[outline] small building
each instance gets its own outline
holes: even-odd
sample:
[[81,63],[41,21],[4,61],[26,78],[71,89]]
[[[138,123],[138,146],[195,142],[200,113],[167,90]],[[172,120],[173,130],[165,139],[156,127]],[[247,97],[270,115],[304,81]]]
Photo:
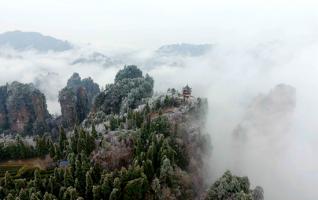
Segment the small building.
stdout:
[[58,164],[58,165],[60,168],[64,168],[68,167],[69,163],[67,160],[61,160]]
[[188,98],[192,96],[191,95],[192,90],[187,84],[184,88],[183,86],[182,93],[182,94],[184,98]]

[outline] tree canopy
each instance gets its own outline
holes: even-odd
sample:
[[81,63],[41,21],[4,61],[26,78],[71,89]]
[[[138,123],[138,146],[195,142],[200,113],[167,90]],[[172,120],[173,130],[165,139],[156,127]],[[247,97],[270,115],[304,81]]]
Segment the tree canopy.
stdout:
[[143,78],[141,70],[136,67],[137,66],[127,66],[123,69],[118,72],[116,76],[114,84],[108,84],[103,92],[98,95],[95,100],[95,110],[101,110],[107,114],[114,113],[118,113],[121,111],[126,112],[128,108],[136,108],[141,102],[143,98],[151,97],[153,93],[153,89],[154,83],[153,79],[147,74]]
[[137,66],[133,65],[127,65],[129,66],[125,66],[123,70],[122,68],[116,75],[115,78],[115,82],[116,82],[120,81],[124,79],[128,79],[141,78],[143,76],[142,73],[142,72]]

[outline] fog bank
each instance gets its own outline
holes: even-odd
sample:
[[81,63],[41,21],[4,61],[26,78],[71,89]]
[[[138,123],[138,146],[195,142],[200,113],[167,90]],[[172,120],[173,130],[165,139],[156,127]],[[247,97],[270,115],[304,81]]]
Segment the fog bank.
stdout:
[[[143,51],[117,56],[126,64],[138,64],[144,71],[154,77],[156,91],[164,91],[168,88],[173,87],[179,90],[188,83],[193,89],[193,95],[207,97],[209,101],[209,113],[207,127],[207,132],[212,135],[213,153],[210,159],[209,177],[207,181],[211,183],[227,169],[232,170],[235,174],[249,176],[252,186],[259,185],[264,188],[266,199],[277,200],[284,199],[295,200],[301,199],[308,200],[318,198],[315,186],[318,182],[317,137],[318,127],[316,120],[318,116],[318,81],[317,77],[318,71],[318,43],[314,36],[313,32],[306,37],[296,35],[284,38],[259,38],[252,41],[226,38],[215,42],[211,52],[205,55],[196,57],[173,57],[149,66],[149,59],[154,56],[150,51]],[[78,72],[82,78],[90,76],[102,87],[113,81],[116,73],[120,66],[116,65],[105,67],[95,63],[74,65],[70,64],[73,60],[83,53],[79,50],[56,53],[39,54],[31,51],[21,53],[6,49],[1,51],[0,64],[0,84],[17,80],[21,82],[32,82],[46,95],[49,109],[51,113],[59,113],[60,108],[57,99],[58,91],[65,86],[67,80],[73,72]],[[276,89],[281,83],[290,89],[284,90]]]
[[[151,71],[155,78],[157,87],[162,88],[173,85],[179,88],[186,83],[193,87],[194,95],[205,96],[209,98],[209,117],[207,131],[211,134],[213,146],[213,154],[210,161],[210,182],[214,181],[227,169],[232,170],[234,174],[248,176],[253,186],[260,185],[264,188],[265,198],[274,200],[287,199],[291,200],[304,199],[309,200],[318,198],[318,193],[315,189],[318,178],[318,162],[316,156],[318,152],[317,143],[318,139],[317,135],[318,127],[316,120],[318,116],[318,79],[316,78],[318,70],[318,59],[315,54],[318,50],[318,44],[315,38],[309,37],[288,38],[253,44],[241,42],[239,47],[234,43],[219,43],[210,54],[203,58],[188,60],[185,68],[173,68],[165,66]],[[292,91],[286,96],[286,92],[279,91],[275,93],[275,87],[282,83]],[[244,134],[240,138],[235,135],[240,125]]]

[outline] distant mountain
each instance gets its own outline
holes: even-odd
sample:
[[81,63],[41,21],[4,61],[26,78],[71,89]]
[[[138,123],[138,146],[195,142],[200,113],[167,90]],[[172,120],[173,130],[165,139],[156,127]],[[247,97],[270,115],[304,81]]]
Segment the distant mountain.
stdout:
[[11,32],[7,32],[0,34],[0,47],[3,46],[8,46],[14,48],[12,49],[21,50],[27,50],[32,49],[36,50],[40,52],[54,51],[58,52],[68,50],[73,48],[73,47],[69,42],[60,40],[52,37],[50,36],[45,36],[39,33],[35,32],[9,31]]
[[82,55],[76,59],[71,63],[72,65],[81,64],[100,64],[105,67],[107,67],[111,66],[115,64],[118,64],[118,61],[116,61],[109,57],[101,53],[97,52],[93,52],[93,53],[86,55]]
[[179,44],[173,44],[161,46],[155,53],[160,56],[199,56],[203,55],[208,52],[212,49],[212,45],[210,44],[194,44],[183,43]]
[[283,84],[279,84],[272,89],[268,94],[261,94],[255,97],[248,107],[246,111],[244,119],[240,122],[234,130],[233,133],[235,137],[244,141],[244,140],[248,138],[253,134],[265,135],[269,136],[273,136],[277,137],[280,133],[287,133],[292,119],[293,113],[296,107],[296,89],[289,85]]
[[202,56],[206,54],[212,50],[213,46],[214,45],[208,44],[198,44],[182,43],[180,44],[171,44],[162,46],[153,52],[151,56],[146,59],[139,62],[139,64],[146,67],[147,68],[153,68],[164,65],[166,66],[177,67],[183,67],[187,64],[187,59],[190,59]]

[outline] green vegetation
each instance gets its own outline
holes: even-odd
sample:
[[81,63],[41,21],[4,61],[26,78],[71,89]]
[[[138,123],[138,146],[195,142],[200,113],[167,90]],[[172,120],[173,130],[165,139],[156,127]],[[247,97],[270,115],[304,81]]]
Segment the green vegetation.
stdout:
[[250,185],[249,181],[247,177],[240,177],[232,175],[230,171],[226,171],[223,175],[223,176],[218,179],[209,189],[207,199],[210,200],[228,200],[232,199],[245,200],[262,200],[264,199],[263,194],[263,189],[259,186],[257,187],[253,190],[250,189]]
[[50,138],[44,135],[45,136],[37,136],[35,139],[35,146],[30,145],[23,141],[19,135],[13,141],[9,142],[4,142],[0,143],[0,162],[3,161],[13,159],[23,159],[46,156],[45,155],[49,153],[49,147],[52,142]]
[[184,100],[175,89],[170,89],[167,94],[154,99],[144,99],[152,96],[153,90],[153,79],[147,75],[143,78],[141,70],[134,66],[127,66],[117,73],[114,84],[110,84],[96,99],[95,104],[96,113],[92,113],[91,116],[99,116],[103,120],[87,120],[83,126],[77,126],[70,132],[61,128],[55,141],[45,135],[35,138],[35,145],[24,143],[19,136],[11,144],[3,143],[0,147],[0,160],[40,157],[49,157],[51,161],[43,168],[36,166],[0,165],[0,199],[34,200],[38,199],[51,200],[55,199],[70,200],[92,199],[127,200],[147,199],[152,200],[175,199],[192,199],[199,198],[227,200],[234,199],[247,200],[251,199],[262,200],[263,192],[261,187],[251,191],[248,179],[234,176],[228,171],[220,179],[213,184],[206,194],[207,187],[203,184],[203,155],[210,149],[210,138],[200,130],[202,111],[206,110],[207,102],[200,99],[195,99],[190,103]]
[[142,78],[142,72],[141,70],[136,67],[138,66],[131,65],[129,66],[125,66],[124,69],[120,70],[116,75],[115,78],[115,82],[118,82],[124,79],[131,79],[138,78]]
[[106,89],[97,96],[95,102],[95,110],[102,110],[105,114],[115,113],[119,113],[121,110],[124,114],[128,108],[135,108],[140,105],[143,98],[151,97],[153,92],[153,86],[154,82],[152,78],[147,74],[143,78],[141,70],[134,66],[126,66],[124,69],[119,71],[116,76],[114,84],[110,84],[106,85]]
[[[1,198],[15,198],[21,196],[25,196],[19,199],[45,198],[48,199],[76,199],[80,197],[87,199],[165,199],[169,197],[191,199],[194,193],[190,183],[181,181],[187,176],[187,172],[182,170],[183,166],[179,166],[184,156],[177,155],[181,148],[177,145],[176,136],[172,131],[169,122],[164,116],[158,116],[155,120],[150,120],[150,111],[146,108],[137,113],[131,112],[127,117],[133,124],[137,124],[138,115],[143,116],[141,121],[140,128],[133,132],[132,136],[134,141],[133,158],[132,162],[127,166],[122,166],[116,170],[111,171],[103,170],[98,164],[90,162],[89,158],[96,147],[94,143],[100,139],[97,135],[95,127],[89,132],[82,129],[76,128],[71,136],[67,138],[63,129],[60,130],[59,140],[55,143],[48,143],[50,155],[57,161],[68,159],[68,165],[65,167],[56,167],[51,175],[35,170],[33,176],[21,179],[13,177],[9,174],[5,174],[4,178],[0,181],[1,191]],[[36,152],[45,152],[42,148],[41,140],[39,139],[38,145],[34,148]],[[24,184],[17,184],[20,182]]]

